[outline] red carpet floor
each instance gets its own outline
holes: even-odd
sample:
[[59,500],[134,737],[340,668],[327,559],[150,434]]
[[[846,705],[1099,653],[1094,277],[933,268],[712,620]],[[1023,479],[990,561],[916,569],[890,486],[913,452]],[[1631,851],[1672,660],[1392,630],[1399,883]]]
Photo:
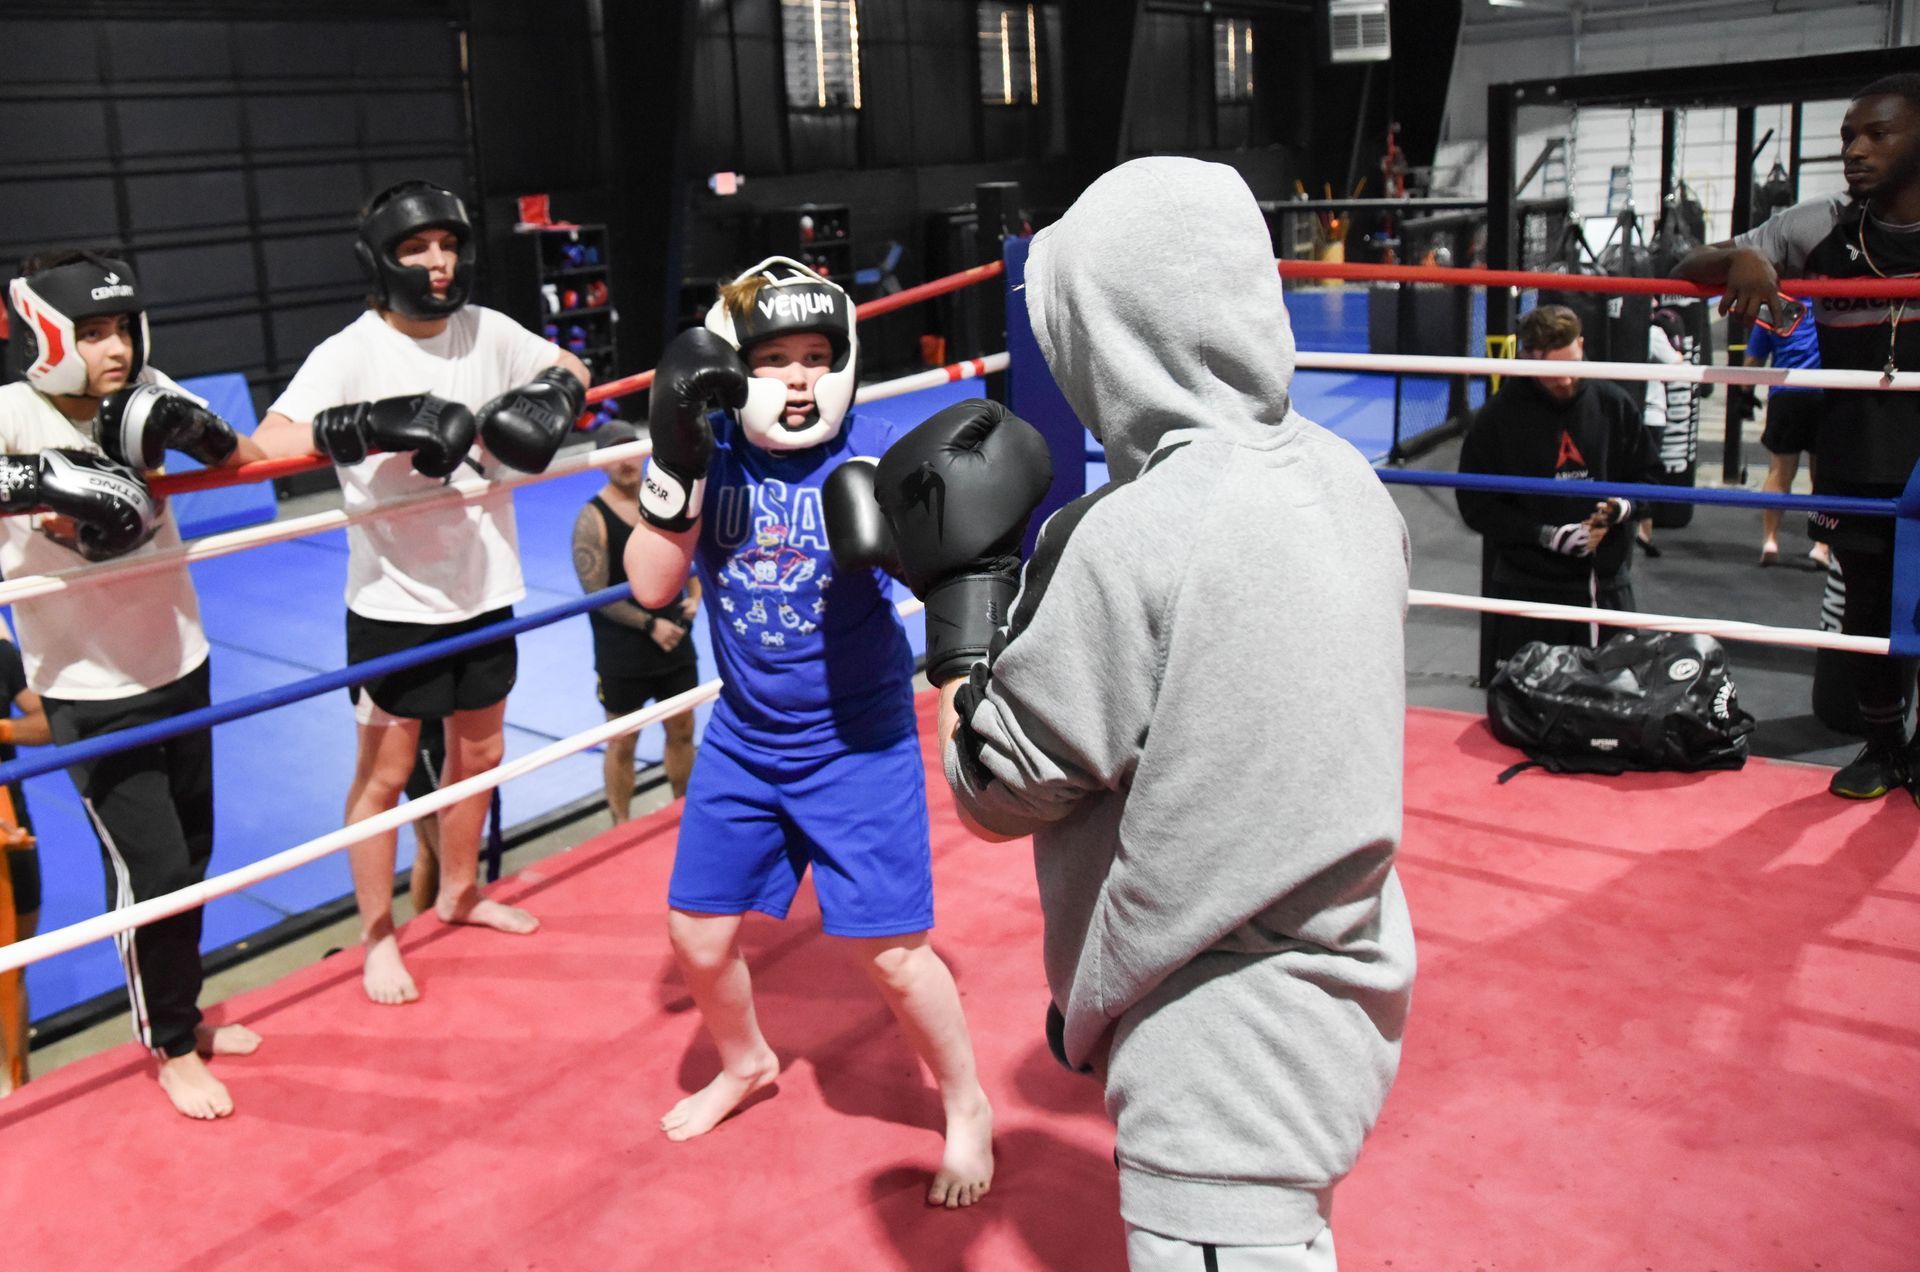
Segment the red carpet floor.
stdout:
[[[501,889],[540,913],[544,931],[529,941],[416,924],[405,939],[426,997],[408,1009],[374,1009],[359,996],[356,958],[342,955],[226,1006],[268,1037],[258,1056],[218,1062],[241,1107],[225,1124],[192,1124],[169,1111],[131,1045],[66,1068],[0,1104],[0,1235],[6,1268],[716,1268],[1109,1269],[1124,1266],[1108,1131],[1094,1086],[1059,1070],[1045,1053],[1032,874],[1025,847],[973,842],[934,789],[941,946],[960,978],[998,1125],[999,1174],[989,1201],[969,1213],[928,1212],[920,1198],[938,1147],[938,1105],[882,1006],[805,909],[787,923],[748,925],[763,1024],[788,1065],[774,1096],[687,1146],[665,1143],[653,1123],[715,1065],[671,964],[660,908],[677,820],[672,809],[524,871]],[[1529,774],[1495,785],[1510,756],[1463,715],[1410,713],[1405,880],[1421,941],[1421,973],[1400,1081],[1335,1214],[1343,1269],[1912,1269],[1920,1265],[1920,812],[1904,799],[1857,807],[1824,796],[1825,771],[1756,761],[1741,773],[1604,779]]]

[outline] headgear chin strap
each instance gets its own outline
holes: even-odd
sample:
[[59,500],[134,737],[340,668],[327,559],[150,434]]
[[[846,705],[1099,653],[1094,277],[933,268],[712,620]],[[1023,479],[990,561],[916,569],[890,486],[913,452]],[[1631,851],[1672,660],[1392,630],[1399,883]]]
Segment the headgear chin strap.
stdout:
[[[477,253],[473,228],[462,201],[448,190],[426,183],[407,181],[375,197],[372,210],[361,222],[354,249],[382,307],[408,318],[426,320],[450,316],[469,303]],[[434,296],[427,267],[401,265],[395,251],[406,238],[427,229],[441,229],[455,235],[458,244],[452,280],[444,297]]]
[[736,315],[725,302],[716,302],[708,311],[704,325],[743,353],[761,341],[786,334],[813,333],[825,335],[833,349],[833,362],[813,387],[814,404],[806,423],[796,429],[782,424],[788,396],[784,383],[771,377],[750,377],[746,404],[737,414],[751,441],[766,450],[791,451],[823,444],[838,435],[856,390],[858,345],[853,304],[844,289],[792,259],[774,255],[745,271],[733,281],[739,283],[757,275],[766,279],[744,315]]
[[76,325],[95,316],[127,314],[136,317],[131,327],[132,359],[127,378],[130,383],[145,365],[150,348],[150,332],[134,274],[125,262],[88,252],[83,259],[12,280],[8,292],[16,369],[40,392],[58,396],[83,396],[88,389],[88,370],[77,346]]

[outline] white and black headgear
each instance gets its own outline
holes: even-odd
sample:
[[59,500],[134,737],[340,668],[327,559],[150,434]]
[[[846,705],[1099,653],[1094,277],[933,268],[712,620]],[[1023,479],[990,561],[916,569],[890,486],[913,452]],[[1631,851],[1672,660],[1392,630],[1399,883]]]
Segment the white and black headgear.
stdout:
[[134,315],[130,333],[133,350],[129,381],[145,366],[150,350],[149,326],[135,276],[125,261],[85,251],[79,260],[13,279],[7,293],[15,370],[38,390],[49,395],[85,395],[89,373],[76,345],[76,325],[83,320],[101,315]]
[[[448,190],[424,181],[406,181],[375,195],[360,223],[354,250],[382,307],[411,319],[445,318],[461,309],[471,298],[477,252],[473,227],[462,201]],[[458,244],[452,280],[445,297],[434,296],[426,267],[401,265],[395,251],[405,239],[426,229],[442,229],[455,235]]]
[[814,406],[809,420],[796,430],[780,423],[786,408],[786,388],[778,379],[750,377],[747,403],[737,414],[753,443],[767,450],[796,450],[823,444],[836,436],[854,399],[857,377],[858,342],[853,302],[843,289],[795,260],[775,255],[746,270],[733,281],[737,284],[757,275],[765,280],[745,314],[737,314],[724,302],[716,302],[708,312],[704,325],[743,353],[759,341],[788,334],[815,333],[825,336],[832,348],[833,362],[813,387]]

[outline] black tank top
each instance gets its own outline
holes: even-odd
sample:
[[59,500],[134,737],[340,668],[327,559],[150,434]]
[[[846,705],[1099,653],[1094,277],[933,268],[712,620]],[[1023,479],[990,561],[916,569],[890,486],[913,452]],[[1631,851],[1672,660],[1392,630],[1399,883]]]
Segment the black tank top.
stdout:
[[[594,610],[588,614],[593,633],[596,669],[601,676],[648,678],[694,665],[697,655],[690,634],[671,651],[663,651],[645,630],[618,622]],[[633,528],[597,495],[589,502],[603,521],[607,546],[609,586],[628,582],[623,555]],[[676,606],[685,599],[684,589],[672,604]]]

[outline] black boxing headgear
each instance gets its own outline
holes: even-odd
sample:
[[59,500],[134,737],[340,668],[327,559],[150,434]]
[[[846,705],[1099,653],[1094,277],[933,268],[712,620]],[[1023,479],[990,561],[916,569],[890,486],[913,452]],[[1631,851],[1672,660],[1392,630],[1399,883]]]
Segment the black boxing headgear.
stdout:
[[89,373],[76,345],[76,326],[84,319],[105,315],[131,314],[132,362],[128,372],[129,383],[145,365],[151,345],[148,324],[135,276],[125,261],[83,251],[81,259],[13,279],[8,290],[14,366],[17,372],[38,390],[49,395],[74,396],[86,394]]
[[786,389],[778,380],[756,377],[749,379],[748,401],[737,414],[754,443],[769,450],[796,450],[822,444],[836,436],[853,401],[856,386],[858,347],[853,301],[842,288],[798,262],[776,255],[750,268],[733,280],[737,284],[757,275],[765,280],[742,315],[721,300],[706,313],[705,326],[744,354],[756,343],[781,335],[813,333],[827,337],[834,361],[813,387],[814,407],[810,419],[799,429],[786,428],[780,422],[786,406]]
[[[381,306],[410,319],[448,318],[470,300],[477,253],[473,228],[462,201],[450,191],[423,181],[406,181],[375,196],[360,223],[354,250]],[[395,251],[407,238],[426,229],[442,229],[454,235],[458,243],[452,280],[445,297],[434,296],[426,267],[401,265]]]

